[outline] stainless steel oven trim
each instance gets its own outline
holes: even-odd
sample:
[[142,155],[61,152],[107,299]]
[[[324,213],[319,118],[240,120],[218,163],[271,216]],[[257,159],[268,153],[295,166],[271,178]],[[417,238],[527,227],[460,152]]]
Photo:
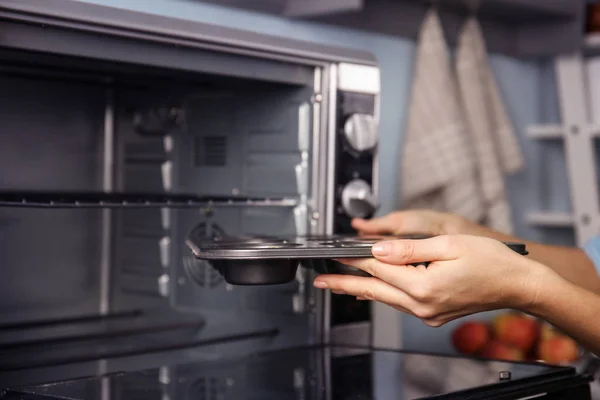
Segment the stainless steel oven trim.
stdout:
[[326,225],[325,234],[329,235],[333,234],[335,183],[335,167],[337,118],[337,101],[338,81],[337,77],[338,69],[338,65],[331,65],[328,69],[329,84],[327,92],[327,106],[328,110],[327,121],[328,123],[326,131],[327,143],[327,164],[325,169],[327,189],[326,218]]
[[[328,106],[329,66],[317,67],[315,70],[315,87],[313,101],[313,161],[312,182],[314,207],[313,215],[318,218],[314,219],[314,233],[322,235],[326,234],[326,223],[328,217],[326,213],[326,196],[327,182],[323,177],[325,173],[325,169],[327,157],[327,152]],[[330,307],[326,291],[313,289],[311,291],[315,297],[317,327],[316,332],[319,342],[328,342],[329,326]]]
[[314,74],[314,87],[312,103],[312,151],[311,190],[311,198],[310,202],[311,210],[311,234],[321,235],[325,234],[324,229],[324,197],[325,183],[320,177],[324,157],[322,152],[325,148],[323,141],[322,126],[323,121],[327,119],[322,115],[323,109],[323,96],[324,76],[322,67],[316,67]]
[[379,93],[375,95],[374,117],[377,124],[377,145],[374,150],[372,172],[372,192],[376,200],[377,204],[381,204],[381,200],[379,190],[379,156],[380,154],[379,149],[381,145],[380,115],[380,101],[381,97]]
[[92,4],[71,0],[4,0],[0,6],[0,19],[39,24],[44,24],[46,29],[58,27],[105,34],[127,38],[144,40],[223,51],[227,53],[242,54],[275,60],[281,60],[316,66],[334,62],[346,62],[367,65],[376,65],[376,61],[372,54],[359,50],[314,44],[298,40],[289,39],[180,19]]
[[[324,110],[327,110],[326,127],[323,131],[323,136],[326,141],[326,158],[323,164],[324,168],[323,175],[327,178],[320,181],[325,181],[326,189],[325,195],[326,199],[324,214],[325,220],[325,234],[329,235],[333,234],[334,209],[335,191],[335,164],[337,117],[337,111],[336,113],[338,81],[337,76],[338,66],[332,63],[326,70],[327,84],[324,88]],[[330,291],[323,291],[324,324],[323,341],[326,345],[330,343],[331,328],[330,324],[331,316],[331,295]]]
[[[101,241],[100,280],[100,290],[99,311],[101,315],[106,315],[111,312],[110,297],[112,254],[112,210],[108,209],[102,209]],[[114,98],[112,88],[107,88],[106,93],[103,139],[103,174],[102,179],[104,192],[110,192],[114,190],[114,116]]]
[[380,72],[378,68],[374,66],[343,62],[339,64],[338,79],[338,86],[340,91],[344,91],[376,95],[380,94],[380,89],[381,85],[380,80]]

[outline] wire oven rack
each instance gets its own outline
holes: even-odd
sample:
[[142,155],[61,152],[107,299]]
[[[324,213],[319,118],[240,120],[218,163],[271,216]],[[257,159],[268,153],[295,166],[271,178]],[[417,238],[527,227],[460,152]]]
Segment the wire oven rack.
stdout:
[[157,193],[107,192],[29,191],[0,191],[0,207],[49,208],[150,208],[154,207],[167,208],[259,207],[294,207],[299,203],[295,198],[209,195]]

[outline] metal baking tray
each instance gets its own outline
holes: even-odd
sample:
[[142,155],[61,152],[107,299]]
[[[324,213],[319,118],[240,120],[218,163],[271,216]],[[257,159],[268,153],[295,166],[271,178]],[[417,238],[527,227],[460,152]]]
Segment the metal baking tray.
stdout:
[[[344,274],[362,276],[370,276],[363,271],[340,263],[335,259],[346,258],[363,258],[372,257],[371,249],[374,244],[382,240],[399,239],[423,239],[427,236],[365,236],[347,235],[313,236],[223,236],[209,238],[200,234],[203,230],[193,230],[185,242],[196,258],[208,261],[224,278],[229,284],[244,285],[267,285],[288,283],[294,279],[299,265],[313,269],[319,273]],[[505,243],[510,248],[522,255],[528,254],[525,245],[520,243]]]

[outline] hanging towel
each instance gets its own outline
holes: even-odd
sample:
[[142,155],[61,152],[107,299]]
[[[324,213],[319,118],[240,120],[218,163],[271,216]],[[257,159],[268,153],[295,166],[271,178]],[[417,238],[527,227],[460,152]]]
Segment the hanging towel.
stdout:
[[479,24],[475,18],[469,18],[459,36],[456,58],[456,73],[468,130],[476,155],[478,180],[484,204],[484,223],[494,229],[507,233],[512,233],[512,220],[510,207],[505,192],[505,174],[519,172],[524,166],[524,160],[514,130],[503,103],[490,65],[488,61],[484,38]]
[[401,158],[399,190],[399,208],[424,208],[452,212],[474,221],[480,221],[483,211],[475,174],[475,161],[464,123],[457,92],[456,82],[439,18],[435,10],[429,10],[426,15],[420,31],[416,54],[416,62]]

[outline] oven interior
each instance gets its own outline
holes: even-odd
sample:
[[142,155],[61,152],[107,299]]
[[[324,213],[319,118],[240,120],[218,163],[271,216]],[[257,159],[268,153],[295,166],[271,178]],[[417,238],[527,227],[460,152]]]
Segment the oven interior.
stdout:
[[[206,230],[206,234],[307,234],[309,219],[304,207],[315,193],[311,193],[312,131],[311,100],[315,91],[313,85],[279,80],[248,79],[170,69],[34,53],[2,51],[0,82],[4,95],[0,99],[1,136],[0,157],[0,190],[4,206],[0,208],[0,255],[2,262],[0,295],[0,368],[7,371],[26,365],[52,366],[68,360],[91,360],[105,353],[115,357],[185,342],[241,335],[247,340],[229,344],[224,351],[237,352],[318,343],[318,300],[312,286],[312,270],[300,267],[293,282],[268,286],[231,286],[206,262],[194,258],[184,241],[192,229]],[[164,199],[181,194],[216,197],[215,202],[196,201],[177,208]],[[74,196],[87,196],[88,202],[64,204],[42,198],[61,192]],[[120,198],[99,197],[101,193],[136,194],[141,205],[133,206]],[[253,196],[254,202],[236,201],[242,196]],[[42,199],[35,208],[28,199]],[[193,278],[185,269],[194,266]],[[147,194],[168,196],[159,200]]]

